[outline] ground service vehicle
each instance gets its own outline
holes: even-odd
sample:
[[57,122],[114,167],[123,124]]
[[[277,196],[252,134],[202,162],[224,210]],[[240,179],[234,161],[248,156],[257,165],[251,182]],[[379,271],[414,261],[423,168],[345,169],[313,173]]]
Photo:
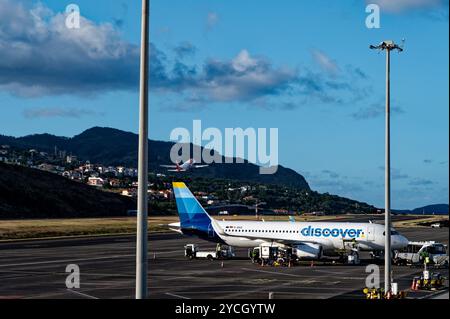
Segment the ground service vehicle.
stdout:
[[210,260],[219,259],[229,259],[234,257],[235,255],[233,248],[229,246],[223,247],[219,246],[214,252],[214,250],[206,251],[200,251],[198,245],[194,244],[189,244],[185,246],[185,256],[190,259],[197,259],[197,258],[201,259],[202,258]]
[[427,259],[429,262],[429,264],[436,265],[441,265],[448,264],[448,258],[445,245],[431,241],[426,242],[411,242],[403,249],[396,251],[394,257],[394,262],[397,264],[420,265],[424,263]]

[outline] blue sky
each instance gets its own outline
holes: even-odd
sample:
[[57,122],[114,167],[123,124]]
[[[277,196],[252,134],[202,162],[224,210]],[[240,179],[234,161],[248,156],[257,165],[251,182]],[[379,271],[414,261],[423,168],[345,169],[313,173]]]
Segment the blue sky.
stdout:
[[[406,52],[392,55],[392,124],[393,208],[411,208],[433,203],[448,203],[448,107],[449,103],[448,90],[448,0],[399,0],[394,3],[386,0],[310,1],[281,1],[190,0],[152,0],[151,7],[152,74],[150,109],[150,137],[166,141],[174,127],[192,128],[192,120],[201,119],[204,127],[279,128],[279,162],[302,173],[315,190],[332,193],[383,206],[384,124],[384,56],[368,49],[369,45],[388,39],[399,41],[406,37]],[[90,0],[66,1],[59,0],[33,1],[0,0],[0,106],[0,134],[17,136],[45,132],[58,135],[73,136],[92,126],[106,126],[137,132],[138,118],[138,57],[140,1]],[[74,2],[79,6],[83,17],[81,30],[71,33],[61,27],[66,6]],[[365,25],[367,3],[378,3],[381,8],[381,29],[368,29]]]

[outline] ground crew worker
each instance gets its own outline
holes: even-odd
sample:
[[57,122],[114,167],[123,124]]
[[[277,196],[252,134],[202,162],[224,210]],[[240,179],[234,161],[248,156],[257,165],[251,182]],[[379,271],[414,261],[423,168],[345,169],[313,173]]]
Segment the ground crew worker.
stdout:
[[425,263],[423,264],[427,264],[426,259],[429,258],[429,253],[426,251],[422,251],[420,254],[420,259]]
[[253,263],[257,260],[256,259],[257,254],[255,249],[252,249],[251,254],[252,259]]
[[221,244],[219,243],[217,243],[216,247],[216,251],[217,255],[219,258],[222,257],[221,254]]

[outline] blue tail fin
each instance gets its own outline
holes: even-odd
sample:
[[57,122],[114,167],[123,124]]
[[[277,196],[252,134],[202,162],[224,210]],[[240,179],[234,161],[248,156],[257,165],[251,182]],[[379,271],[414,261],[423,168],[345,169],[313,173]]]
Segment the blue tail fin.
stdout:
[[211,228],[211,218],[204,209],[184,183],[180,182],[174,182],[173,185],[174,192],[180,220],[180,225],[181,229],[185,231],[189,231],[193,233],[199,233],[208,234]]

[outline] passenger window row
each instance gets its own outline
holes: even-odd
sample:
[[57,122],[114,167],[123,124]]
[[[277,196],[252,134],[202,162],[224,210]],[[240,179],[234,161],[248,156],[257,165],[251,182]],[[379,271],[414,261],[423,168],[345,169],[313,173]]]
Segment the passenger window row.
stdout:
[[254,230],[236,229],[228,229],[229,232],[238,232],[255,233],[299,233],[299,231],[289,230]]

